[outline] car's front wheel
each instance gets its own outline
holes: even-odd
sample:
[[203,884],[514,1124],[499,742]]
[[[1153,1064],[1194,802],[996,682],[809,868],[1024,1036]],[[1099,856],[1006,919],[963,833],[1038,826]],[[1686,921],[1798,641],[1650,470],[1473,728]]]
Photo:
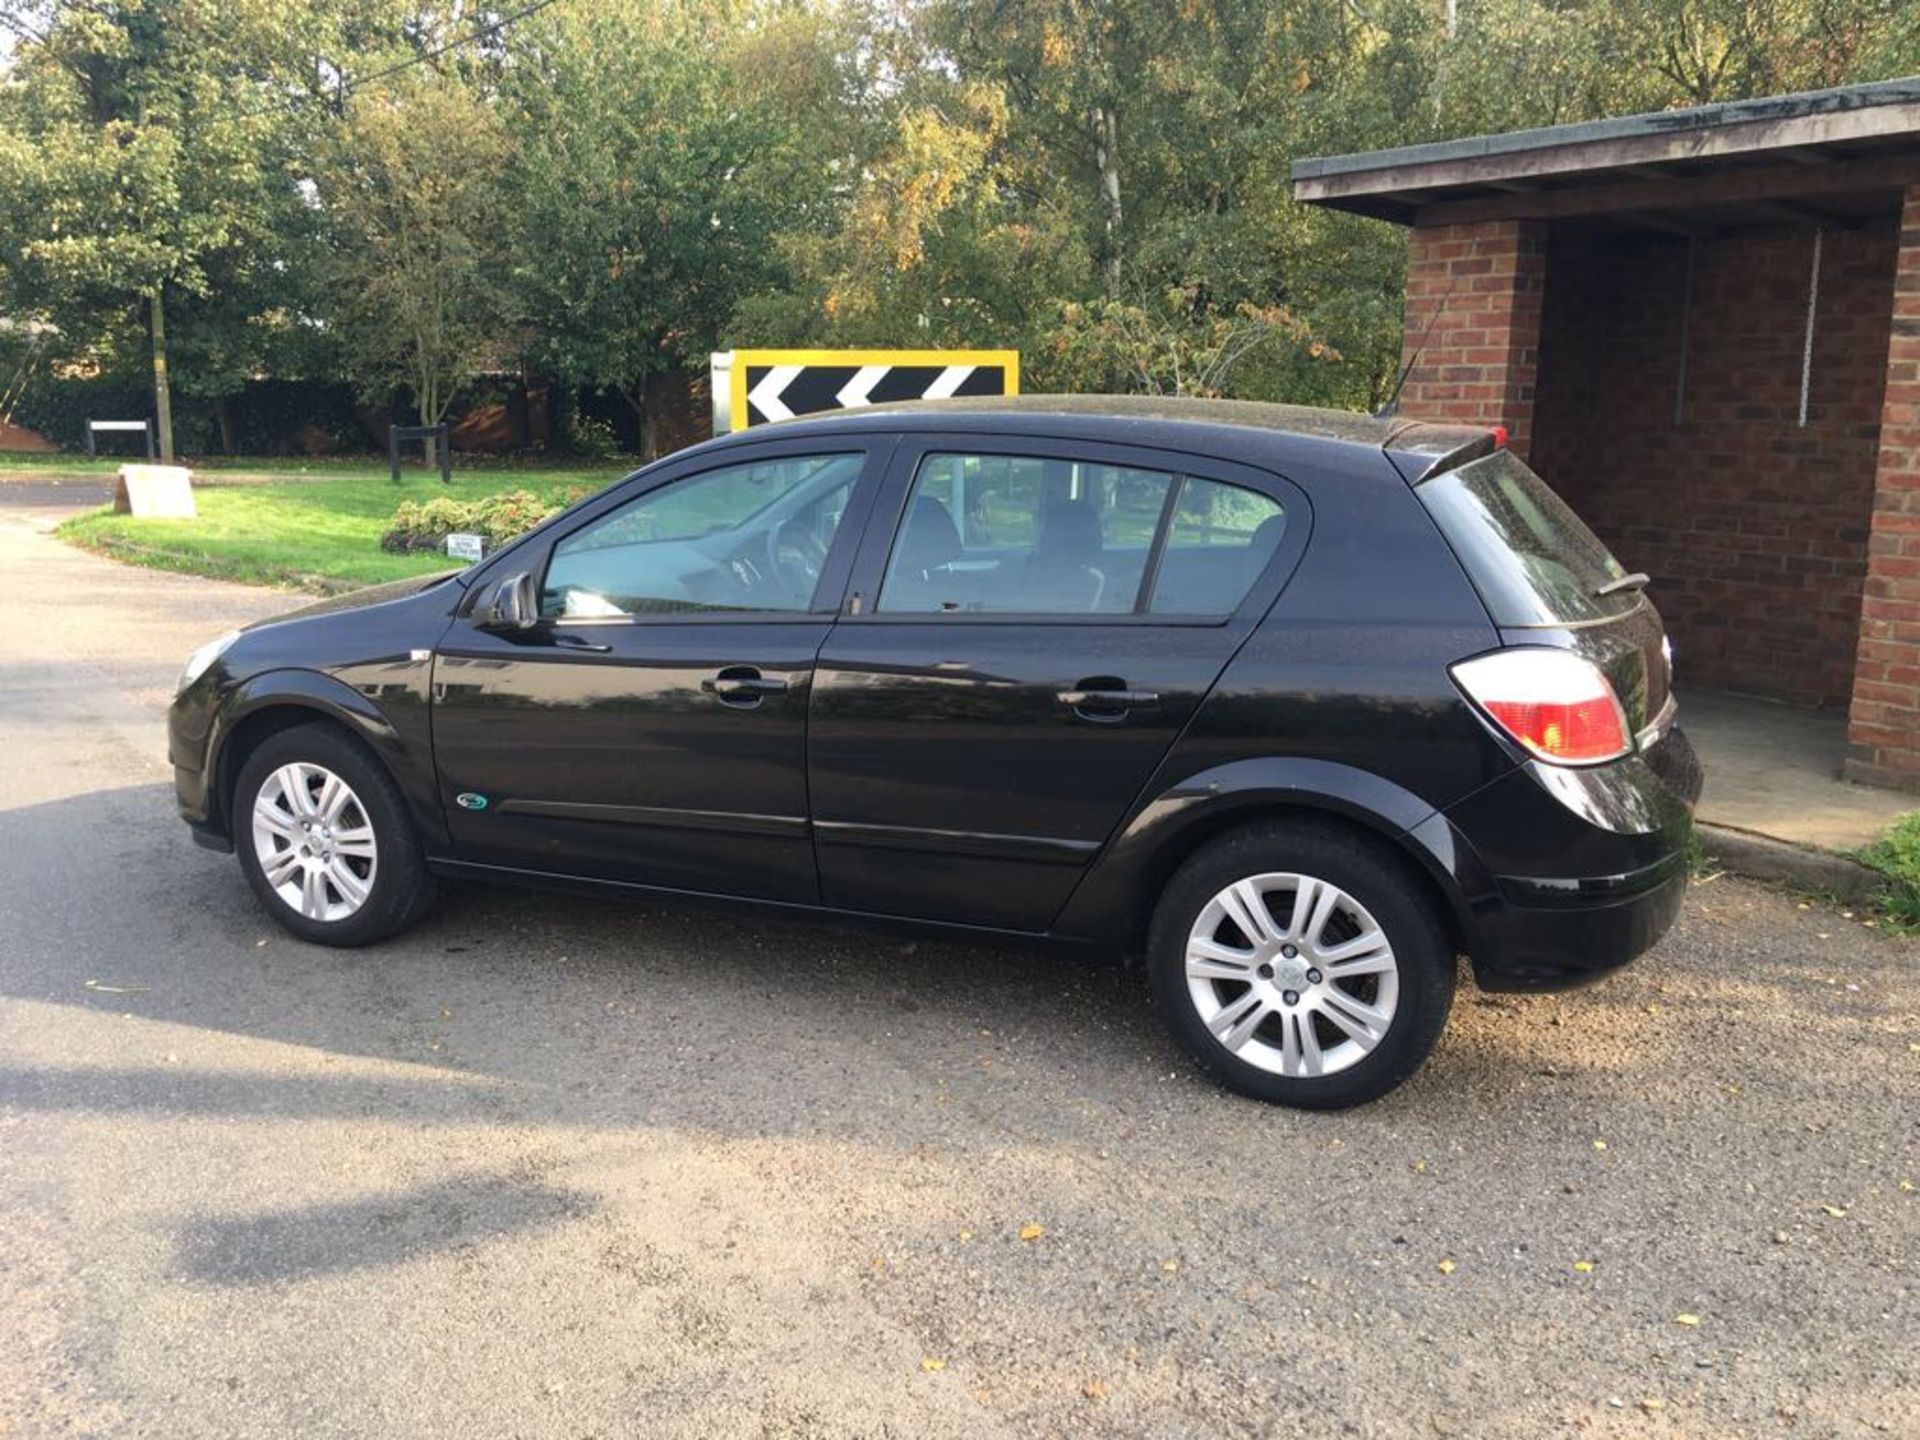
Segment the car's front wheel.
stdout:
[[240,769],[233,800],[232,831],[242,867],[259,900],[286,929],[303,939],[335,946],[361,946],[399,931],[417,918],[432,901],[433,887],[416,834],[394,781],[362,744],[330,723],[311,723],[276,732],[255,749]]
[[1149,942],[1149,962],[1155,1003],[1170,1030],[1204,1069],[1231,1088],[1257,1098],[1305,1108],[1334,1109],[1364,1103],[1397,1086],[1420,1067],[1444,1027],[1454,988],[1455,958],[1425,890],[1396,857],[1368,838],[1335,826],[1304,822],[1258,825],[1231,834],[1199,851],[1170,880],[1156,910]]

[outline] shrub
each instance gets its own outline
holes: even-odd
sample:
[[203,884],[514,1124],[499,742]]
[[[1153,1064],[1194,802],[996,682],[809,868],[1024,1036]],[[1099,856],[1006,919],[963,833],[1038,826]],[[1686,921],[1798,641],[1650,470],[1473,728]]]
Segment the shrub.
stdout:
[[573,453],[584,459],[599,461],[612,459],[620,453],[619,440],[614,426],[606,420],[588,416],[576,416],[571,426],[569,447]]
[[1881,839],[1863,850],[1858,857],[1865,863],[1887,875],[1888,882],[1875,901],[1894,922],[1904,928],[1920,927],[1920,810],[1900,816]]
[[406,501],[397,508],[390,527],[381,538],[382,550],[399,553],[442,549],[449,533],[474,533],[484,536],[489,550],[526,532],[577,499],[584,492],[575,486],[560,494],[544,497],[523,489],[467,500],[445,495],[422,501]]

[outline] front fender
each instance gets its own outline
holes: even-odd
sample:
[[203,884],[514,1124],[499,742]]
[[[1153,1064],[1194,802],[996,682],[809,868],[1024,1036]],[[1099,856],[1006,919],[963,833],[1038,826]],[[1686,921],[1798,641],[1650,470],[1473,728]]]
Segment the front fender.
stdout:
[[251,675],[223,694],[213,716],[207,747],[207,774],[211,787],[208,819],[224,831],[232,784],[239,769],[229,751],[235,737],[244,735],[263,717],[289,711],[335,721],[364,742],[382,761],[406,800],[413,820],[432,851],[444,852],[448,839],[434,784],[428,711],[431,660],[408,657],[353,667],[350,678],[303,668],[278,668]]
[[1310,812],[1340,817],[1380,836],[1419,865],[1440,891],[1453,914],[1457,935],[1471,933],[1474,903],[1493,892],[1491,877],[1478,857],[1434,806],[1390,780],[1354,767],[1308,757],[1260,757],[1233,761],[1196,773],[1140,804],[1104,849],[1069,898],[1053,928],[1063,937],[1137,951],[1163,885],[1181,862],[1211,836],[1236,825],[1285,812]]

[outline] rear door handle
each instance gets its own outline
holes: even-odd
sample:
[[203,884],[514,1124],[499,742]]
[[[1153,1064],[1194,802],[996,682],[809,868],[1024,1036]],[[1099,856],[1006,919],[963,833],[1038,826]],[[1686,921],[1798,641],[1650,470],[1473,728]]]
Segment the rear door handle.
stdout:
[[750,666],[731,666],[723,669],[716,675],[704,678],[701,682],[703,692],[715,695],[721,702],[740,708],[756,707],[765,696],[785,694],[790,686],[786,679],[763,676],[758,669]]
[[1087,688],[1060,691],[1056,696],[1059,703],[1085,718],[1109,721],[1122,718],[1132,711],[1158,709],[1161,696],[1156,692],[1115,688]]

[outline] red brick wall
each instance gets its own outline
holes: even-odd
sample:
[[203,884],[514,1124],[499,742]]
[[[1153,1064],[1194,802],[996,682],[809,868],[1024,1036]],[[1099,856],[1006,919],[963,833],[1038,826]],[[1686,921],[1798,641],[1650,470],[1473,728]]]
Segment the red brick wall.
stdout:
[[1694,291],[1687,329],[1684,404],[1676,417],[1689,244],[1685,237],[1554,230],[1548,248],[1533,465],[1575,506],[1630,569],[1646,570],[1675,643],[1681,684],[1770,696],[1805,705],[1843,707],[1851,697],[1885,374],[1895,231],[1889,223],[1824,233],[1807,426],[1797,423],[1813,232],[1804,228],[1737,232],[1694,242]]
[[1920,789],[1920,184],[1909,186],[1900,223],[1886,359],[1886,382],[1879,437],[1878,467],[1849,734],[1851,753],[1846,769],[1850,778]]
[[1410,416],[1432,416],[1509,427],[1514,449],[1524,457],[1532,434],[1537,341],[1545,266],[1544,231],[1536,222],[1498,221],[1478,224],[1415,227],[1410,238],[1402,365],[1413,364],[1401,395],[1400,412]]

